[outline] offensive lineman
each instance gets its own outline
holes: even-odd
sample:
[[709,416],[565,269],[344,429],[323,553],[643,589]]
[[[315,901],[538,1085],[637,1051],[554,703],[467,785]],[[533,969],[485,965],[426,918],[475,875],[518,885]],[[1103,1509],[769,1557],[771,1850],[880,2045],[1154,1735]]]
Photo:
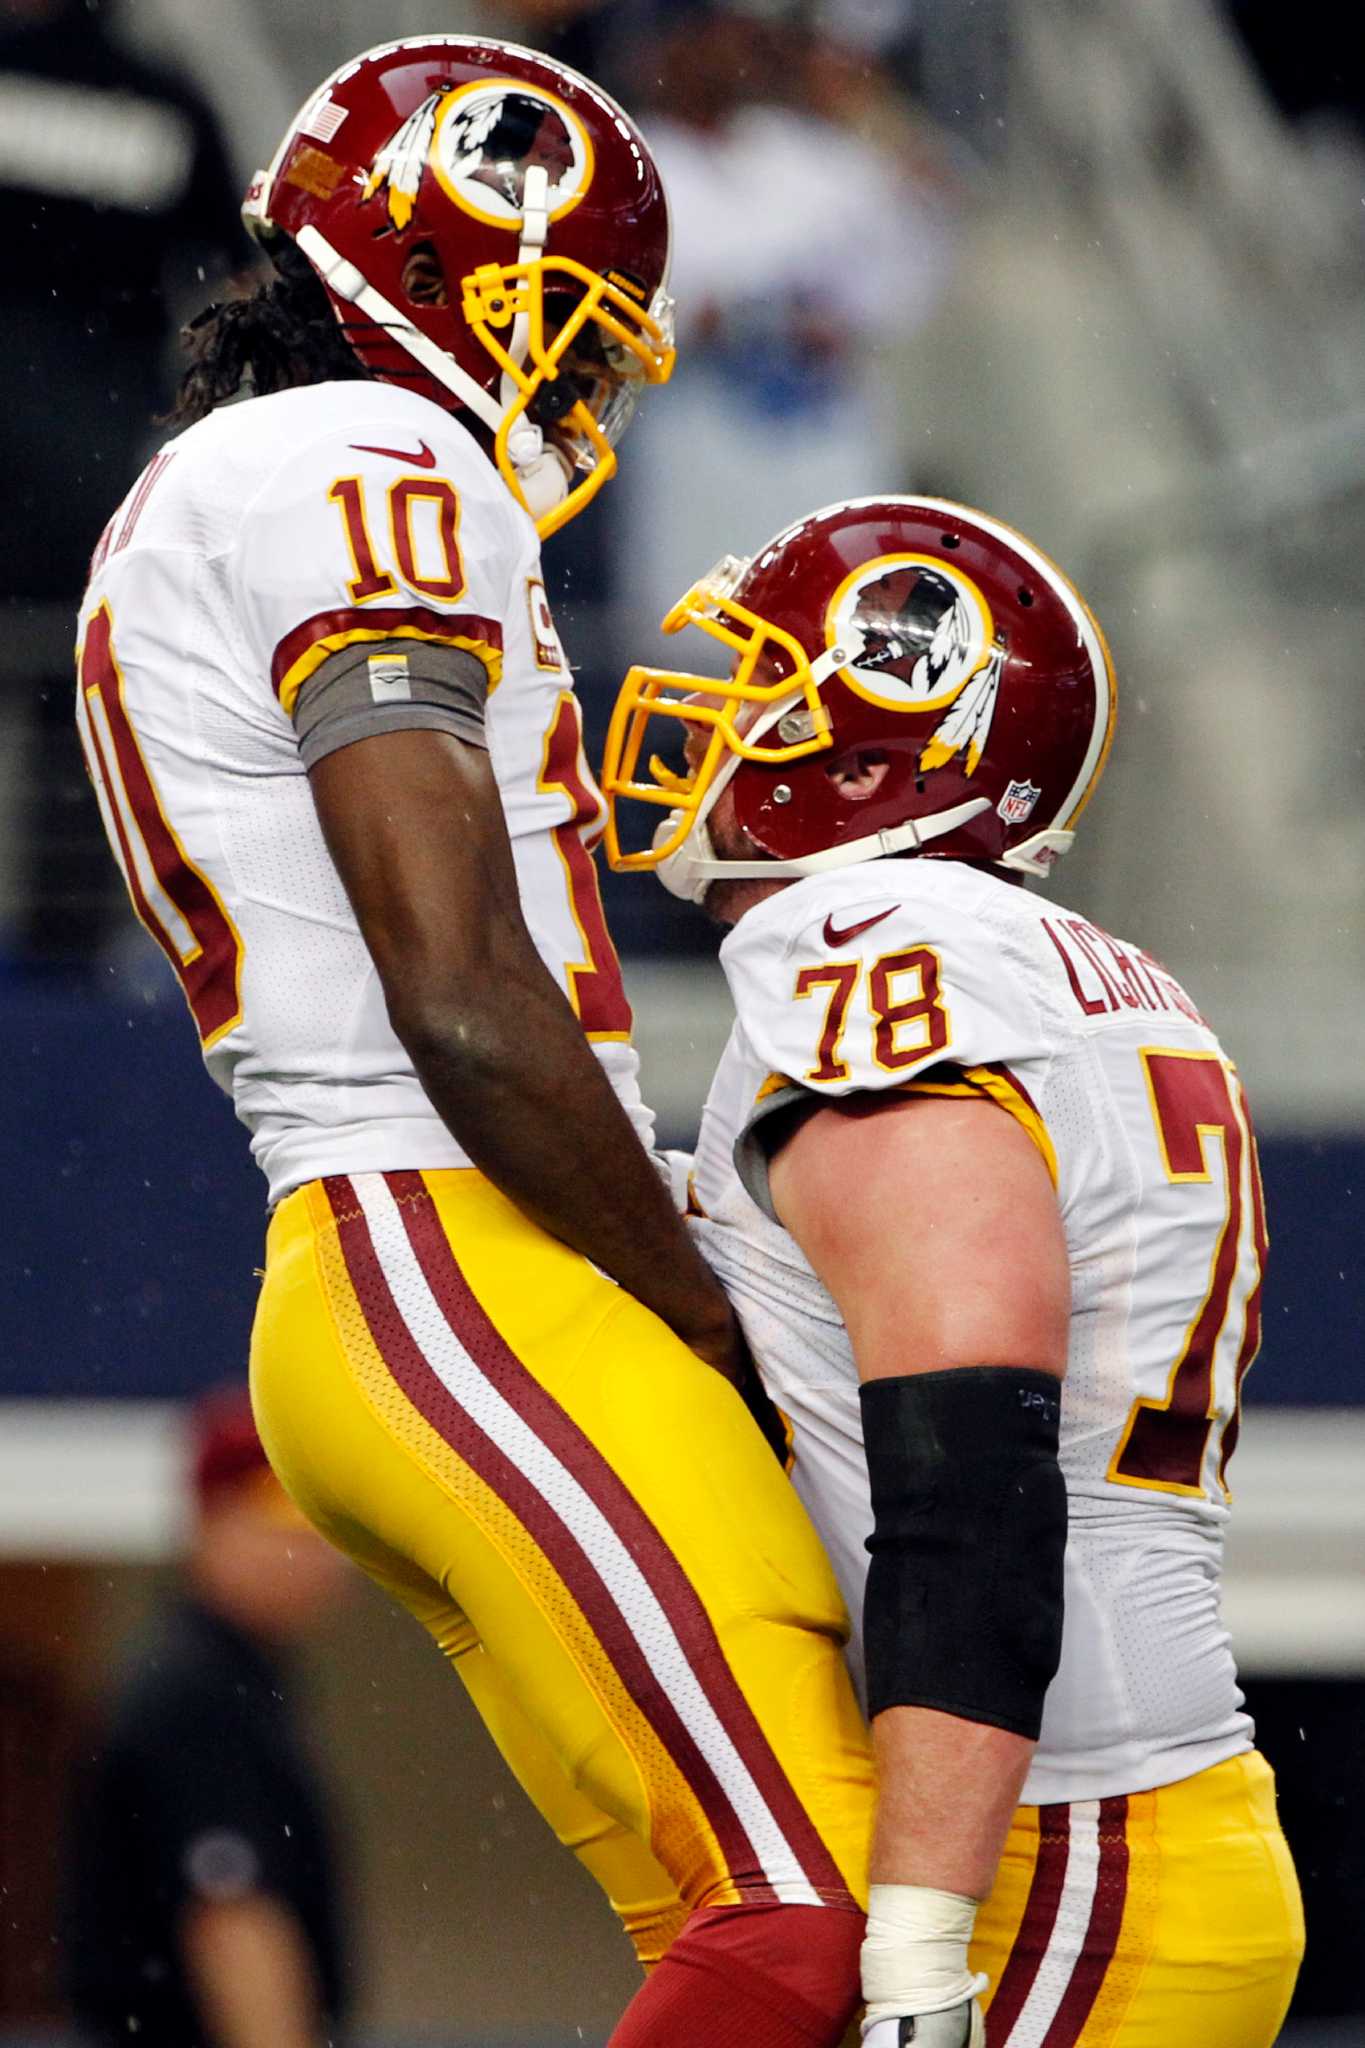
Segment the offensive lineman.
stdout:
[[[603,769],[613,863],[646,868],[732,928],[720,951],[738,1017],[706,1106],[694,1178],[706,1251],[732,1296],[769,1392],[791,1421],[795,1482],[828,1546],[862,1636],[882,1788],[863,1971],[869,2048],[1268,2048],[1284,2017],[1303,1944],[1297,1885],[1218,1613],[1218,1581],[1240,1382],[1258,1347],[1265,1230],[1253,1135],[1236,1072],[1183,989],[1146,954],[1012,884],[1048,874],[1102,770],[1113,726],[1113,679],[1102,635],[1067,579],[1010,529],[953,503],[888,497],[838,505],[791,526],[750,562],[725,561],[678,604],[665,629],[695,625],[736,657],[729,683],[637,668],[622,685]],[[631,798],[669,810],[647,850],[626,850],[620,828]],[[666,757],[683,727],[687,774]]]
[[274,1468],[312,1520],[416,1615],[455,1664],[521,1782],[609,1892],[653,1974],[613,2037],[616,2048],[817,2048],[837,2041],[856,2002],[861,1887],[872,1815],[871,1755],[841,1654],[845,1610],[819,1542],[731,1384],[738,1347],[726,1299],[688,1238],[648,1146],[626,1003],[589,852],[601,804],[582,757],[578,708],[539,576],[539,544],[605,482],[638,390],[671,370],[667,205],[646,144],[617,106],[571,70],[496,41],[441,36],[382,47],[343,67],[308,101],[245,207],[278,275],[254,298],[201,315],[182,399],[191,427],[158,455],[105,529],[82,613],[77,711],[91,771],[133,903],[180,978],[213,1074],[232,1094],[269,1184],[272,1218],[251,1366],[256,1413]]

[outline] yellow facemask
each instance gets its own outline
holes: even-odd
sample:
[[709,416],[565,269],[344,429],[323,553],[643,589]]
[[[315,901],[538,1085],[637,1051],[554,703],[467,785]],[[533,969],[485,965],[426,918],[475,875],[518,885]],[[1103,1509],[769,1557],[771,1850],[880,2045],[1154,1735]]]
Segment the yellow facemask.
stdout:
[[[576,516],[616,472],[615,445],[630,418],[642,386],[667,383],[676,359],[669,316],[662,321],[632,298],[628,291],[573,259],[550,255],[509,264],[481,266],[462,280],[462,317],[518,394],[504,413],[495,435],[493,456],[505,481],[535,519],[542,540]],[[558,417],[545,437],[585,473],[551,509],[539,513],[526,499],[509,448],[536,395],[564,375],[593,388]],[[571,312],[551,337],[547,332],[545,299],[559,280],[579,293]],[[599,351],[593,363],[575,362],[586,346]]]
[[[818,695],[826,674],[846,660],[845,650],[835,647],[813,664],[797,638],[744,606],[732,595],[751,565],[747,560],[726,556],[674,606],[661,624],[668,635],[694,625],[735,658],[729,679],[641,666],[631,668],[620,687],[607,736],[601,782],[608,809],[604,846],[611,868],[621,871],[655,869],[682,846],[725,766],[744,760],[782,766],[831,747],[830,719]],[[655,753],[650,754],[643,774],[640,767],[650,723],[656,717],[681,723],[689,733],[691,763],[686,773],[675,772]],[[644,803],[670,812],[648,848],[627,852],[620,833],[619,805],[626,801]],[[768,713],[785,706],[774,728]]]

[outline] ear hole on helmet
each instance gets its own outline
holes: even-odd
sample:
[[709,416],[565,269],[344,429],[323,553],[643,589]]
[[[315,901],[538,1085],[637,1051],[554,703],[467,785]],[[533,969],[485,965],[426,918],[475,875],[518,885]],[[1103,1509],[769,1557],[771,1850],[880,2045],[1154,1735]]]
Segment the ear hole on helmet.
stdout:
[[881,749],[857,748],[826,764],[825,774],[845,800],[857,803],[870,800],[881,787],[891,767],[890,756]]
[[954,550],[960,546],[960,537],[954,534],[944,532],[940,536],[940,543],[945,549]]
[[402,289],[411,302],[418,305],[443,306],[448,303],[449,294],[444,269],[438,252],[432,242],[424,241],[414,245],[405,259],[401,279]]
[[562,375],[540,386],[528,407],[529,416],[540,426],[551,426],[572,409],[580,395],[577,385],[569,375]]
[[1017,592],[1017,598],[1020,605],[1026,608],[1031,607],[1034,602],[1034,595],[1031,589],[1026,586],[1020,586]]

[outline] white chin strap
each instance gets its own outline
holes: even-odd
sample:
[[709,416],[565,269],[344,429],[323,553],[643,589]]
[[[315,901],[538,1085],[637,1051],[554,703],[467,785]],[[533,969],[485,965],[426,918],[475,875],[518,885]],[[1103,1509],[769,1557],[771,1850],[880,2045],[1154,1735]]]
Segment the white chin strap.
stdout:
[[[517,393],[514,380],[504,373],[501,405],[478,382],[365,279],[362,273],[311,225],[299,229],[296,244],[330,289],[391,336],[428,373],[496,435]],[[509,434],[507,448],[524,502],[534,519],[556,508],[567,494],[571,480],[571,467],[558,450],[546,448],[540,428],[523,416]],[[518,338],[524,355],[526,315],[519,315],[513,332],[514,354]],[[520,260],[528,260],[539,254],[539,246],[524,240]],[[544,222],[544,167],[537,167],[541,185],[540,221]],[[526,226],[532,223],[529,205]],[[534,172],[527,171],[528,187]]]
[[[533,518],[538,518],[556,508],[567,495],[572,481],[572,466],[567,456],[554,446],[546,447],[541,428],[523,414],[512,429],[507,444],[523,498]],[[524,174],[522,229],[517,261],[523,265],[540,259],[549,233],[549,177],[545,166],[528,166]],[[524,311],[516,315],[507,352],[518,365],[524,364],[529,345],[529,314]],[[504,370],[499,387],[504,408],[511,410],[521,394],[514,378]]]
[[[658,866],[659,878],[670,891],[688,901],[700,902],[713,882],[722,879],[767,879],[802,877],[835,870],[906,851],[915,851],[990,809],[989,799],[982,797],[969,800],[924,820],[910,821],[838,846],[789,860],[728,861],[715,856],[705,818],[699,817],[681,848]],[[660,833],[670,828],[667,820]]]
[[[798,878],[828,872],[900,853],[915,852],[991,809],[989,797],[971,798],[944,811],[794,859],[725,860],[716,856],[707,821],[716,803],[741,764],[740,756],[732,756],[715,778],[681,847],[658,866],[656,873],[669,892],[686,901],[700,903],[709,887],[718,880]],[[1036,833],[993,864],[1038,877],[1046,877],[1053,863],[1072,845],[1073,832],[1050,828]],[[832,647],[811,666],[812,679],[818,686],[830,672],[855,658],[861,646]],[[757,739],[805,699],[798,692],[772,709],[752,736]],[[676,830],[677,812],[669,813],[654,835],[656,845]]]

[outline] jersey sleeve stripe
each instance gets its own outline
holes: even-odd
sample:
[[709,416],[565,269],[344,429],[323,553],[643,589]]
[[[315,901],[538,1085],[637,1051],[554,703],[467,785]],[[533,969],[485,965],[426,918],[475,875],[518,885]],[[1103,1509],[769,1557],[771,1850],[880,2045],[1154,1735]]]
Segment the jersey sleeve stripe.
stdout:
[[[909,1093],[931,1096],[964,1097],[983,1094],[995,1101],[1020,1123],[1041,1153],[1055,1190],[1059,1176],[1057,1156],[1049,1131],[1029,1091],[1013,1072],[1001,1063],[971,1067],[941,1066],[922,1078],[901,1083],[887,1093]],[[784,1091],[800,1089],[801,1084],[777,1072],[768,1075],[757,1092],[750,1116],[764,1103]]]
[[284,711],[290,715],[303,681],[334,653],[352,644],[408,638],[464,649],[480,660],[487,672],[490,693],[498,685],[502,670],[502,627],[495,621],[474,614],[448,614],[415,607],[359,610],[342,609],[316,614],[286,635],[277,646],[271,664],[272,687]]
[[988,1065],[954,1068],[950,1077],[946,1072],[901,1084],[898,1092],[942,1096],[986,1095],[1012,1115],[1033,1141],[1044,1161],[1055,1190],[1059,1179],[1057,1155],[1048,1129],[1029,1092],[1008,1067],[999,1062]]

